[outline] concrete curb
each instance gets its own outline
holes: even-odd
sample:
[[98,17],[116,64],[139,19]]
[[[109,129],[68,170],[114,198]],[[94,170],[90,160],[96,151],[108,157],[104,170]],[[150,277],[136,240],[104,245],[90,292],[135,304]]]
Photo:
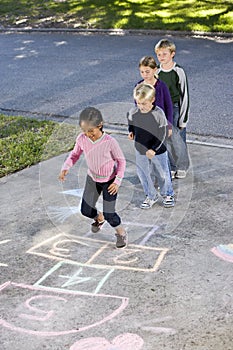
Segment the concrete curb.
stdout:
[[191,31],[192,32],[186,31],[172,31],[158,30],[136,29],[100,29],[68,28],[39,28],[23,27],[21,28],[0,28],[0,33],[30,33],[34,32],[57,33],[64,32],[64,33],[87,34],[99,34],[116,35],[120,35],[124,36],[129,35],[137,35],[164,36],[168,35],[173,36],[194,36],[218,38],[226,38],[233,39],[233,33],[213,32]]

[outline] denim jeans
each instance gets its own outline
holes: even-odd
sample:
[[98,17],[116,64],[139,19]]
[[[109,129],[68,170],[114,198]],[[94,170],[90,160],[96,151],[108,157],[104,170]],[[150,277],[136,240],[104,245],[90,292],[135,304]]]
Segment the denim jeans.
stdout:
[[87,176],[83,196],[81,207],[81,213],[85,216],[93,219],[97,217],[98,213],[96,207],[96,203],[101,193],[103,194],[103,214],[106,221],[113,227],[118,227],[121,223],[121,219],[115,211],[116,200],[117,198],[117,194],[113,195],[109,194],[108,189],[109,185],[115,180],[113,179],[107,182],[102,183],[93,181],[93,180],[88,174]]
[[154,174],[158,180],[158,184],[160,188],[160,194],[163,196],[170,195],[174,195],[169,166],[168,157],[167,151],[161,154],[155,155],[150,161],[146,155],[141,155],[136,149],[136,161],[137,173],[145,194],[147,196],[151,199],[155,199],[157,195],[157,192],[155,188],[154,183],[152,179]]
[[173,105],[173,118],[172,135],[171,137],[167,139],[167,147],[168,153],[171,169],[173,171],[179,170],[183,170],[187,171],[189,167],[189,158],[187,146],[186,141],[186,128],[180,129],[179,126],[179,117],[180,119],[179,107],[178,103]]
[[170,169],[169,164],[168,154],[169,153],[165,152],[164,153],[157,155],[154,156],[151,161],[152,169],[152,175],[154,172],[156,179],[157,177],[159,188],[160,186],[160,192],[161,196],[173,196],[174,194],[171,177]]

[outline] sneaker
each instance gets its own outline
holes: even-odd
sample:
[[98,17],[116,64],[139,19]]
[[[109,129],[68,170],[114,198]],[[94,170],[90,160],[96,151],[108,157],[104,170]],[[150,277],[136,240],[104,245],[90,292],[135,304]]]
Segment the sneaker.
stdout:
[[125,248],[128,242],[128,236],[126,231],[124,235],[121,235],[117,233],[115,235],[117,239],[116,244],[116,248],[120,249],[121,248]]
[[184,170],[177,170],[176,174],[175,175],[176,178],[181,179],[186,177],[186,171]]
[[140,208],[143,209],[148,209],[152,208],[152,207],[158,200],[158,196],[155,197],[155,199],[150,199],[147,195],[143,203],[141,203]]
[[175,179],[176,175],[176,171],[171,171],[171,178],[174,179]]
[[163,201],[163,204],[165,208],[174,207],[175,201],[174,202],[174,197],[172,196],[166,196]]
[[97,233],[102,227],[105,221],[106,220],[101,221],[95,220],[94,223],[91,224],[91,230],[93,233]]

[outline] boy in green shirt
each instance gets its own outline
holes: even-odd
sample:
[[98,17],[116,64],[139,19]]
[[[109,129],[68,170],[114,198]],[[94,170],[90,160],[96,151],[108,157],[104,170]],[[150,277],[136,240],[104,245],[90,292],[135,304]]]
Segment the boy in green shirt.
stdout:
[[160,63],[158,71],[159,78],[166,83],[169,89],[173,105],[173,130],[172,137],[167,140],[167,146],[171,168],[172,177],[181,178],[185,178],[189,165],[189,158],[186,140],[186,127],[189,116],[189,94],[187,78],[184,69],[173,60],[176,52],[176,47],[174,43],[166,39],[161,39],[155,46],[155,52]]

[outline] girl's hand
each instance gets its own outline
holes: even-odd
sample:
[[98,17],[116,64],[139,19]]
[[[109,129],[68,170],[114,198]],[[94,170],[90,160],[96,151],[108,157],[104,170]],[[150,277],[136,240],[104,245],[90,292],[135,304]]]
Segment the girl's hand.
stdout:
[[155,155],[155,151],[151,149],[149,149],[148,151],[147,149],[146,155],[148,159],[152,159]]
[[68,170],[62,170],[59,175],[59,180],[63,182],[64,180],[65,182],[65,178],[68,173]]
[[113,183],[109,185],[108,190],[109,194],[114,195],[118,192],[119,186],[117,184]]
[[172,136],[172,129],[168,129],[168,138]]
[[131,140],[135,139],[134,138],[134,136],[133,132],[130,132],[128,135],[128,139]]

